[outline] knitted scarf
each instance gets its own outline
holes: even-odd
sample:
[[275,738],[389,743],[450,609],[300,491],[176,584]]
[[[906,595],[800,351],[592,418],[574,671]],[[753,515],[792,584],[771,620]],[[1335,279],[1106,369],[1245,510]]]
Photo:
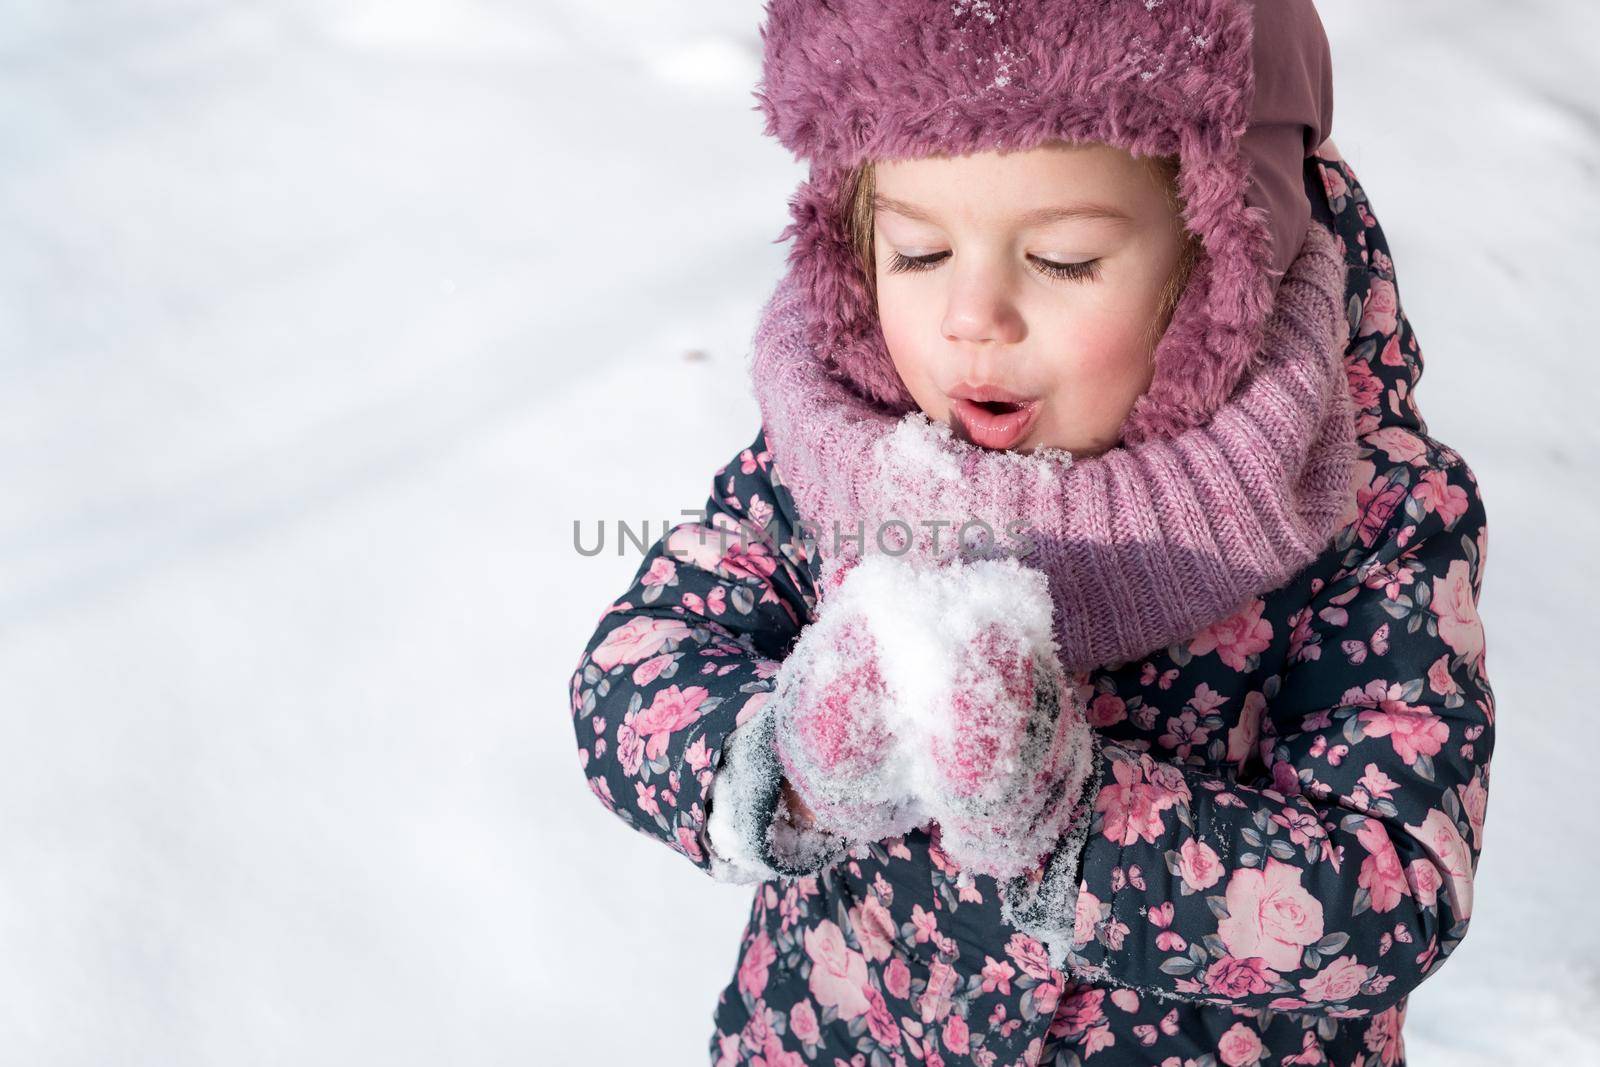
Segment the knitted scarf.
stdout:
[[763,311],[750,359],[754,388],[778,480],[788,487],[820,563],[819,596],[823,598],[866,552],[939,559],[1010,553],[1049,576],[1061,662],[1069,672],[1117,665],[1166,647],[1237,611],[1248,597],[1279,588],[1326,549],[1346,505],[1355,453],[1354,411],[1344,370],[1346,265],[1334,234],[1315,221],[1277,291],[1254,367],[1210,420],[1167,438],[1153,438],[1082,459],[1057,448],[1028,453],[991,451],[961,439],[920,412],[890,413],[838,378],[806,341],[805,305],[793,272],[781,281]]

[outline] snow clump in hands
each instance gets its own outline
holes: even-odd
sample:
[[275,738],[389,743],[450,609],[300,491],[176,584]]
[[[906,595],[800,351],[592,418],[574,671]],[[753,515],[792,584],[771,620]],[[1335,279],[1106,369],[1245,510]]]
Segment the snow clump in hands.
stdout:
[[785,661],[775,684],[775,747],[786,776],[822,825],[854,842],[881,840],[937,820],[945,853],[964,869],[1004,879],[1024,872],[1055,847],[1073,814],[1089,768],[1090,731],[1082,699],[1057,660],[1047,576],[1010,558],[939,563],[872,554],[853,566],[829,594]]

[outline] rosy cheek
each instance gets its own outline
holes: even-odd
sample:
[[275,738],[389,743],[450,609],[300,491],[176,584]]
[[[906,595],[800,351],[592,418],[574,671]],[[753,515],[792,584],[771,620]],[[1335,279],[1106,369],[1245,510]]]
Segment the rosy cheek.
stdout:
[[933,385],[934,360],[927,355],[928,336],[914,308],[880,307],[880,324],[886,345],[896,369],[905,385],[924,412],[936,419],[943,415],[942,396]]
[[1073,338],[1075,372],[1091,381],[1109,383],[1135,374],[1145,362],[1144,340],[1138,329],[1130,327],[1124,316],[1107,316],[1074,323],[1067,330],[1067,335]]
[[1080,324],[1063,335],[1072,339],[1063,346],[1063,357],[1054,374],[1057,394],[1065,393],[1075,417],[1092,421],[1115,419],[1148,385],[1152,369],[1143,337],[1114,322]]

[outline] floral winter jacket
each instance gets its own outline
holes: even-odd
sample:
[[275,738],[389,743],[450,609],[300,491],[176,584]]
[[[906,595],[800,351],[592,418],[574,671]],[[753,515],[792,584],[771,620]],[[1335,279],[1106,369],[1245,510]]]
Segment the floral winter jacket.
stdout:
[[[1002,920],[993,879],[960,875],[926,830],[863,847],[815,875],[773,878],[757,887],[735,974],[716,1005],[712,1062],[777,1067],[927,1064],[1027,1065],[1404,1064],[1402,1026],[1409,994],[1462,940],[1471,914],[1473,876],[1482,845],[1495,712],[1478,612],[1486,544],[1485,512],[1475,477],[1460,455],[1430,436],[1411,396],[1424,362],[1402,310],[1383,233],[1348,163],[1331,154],[1307,161],[1315,214],[1340,236],[1350,265],[1347,371],[1358,410],[1359,460],[1342,526],[1323,555],[1292,580],[1183,642],[1090,676],[1103,777],[1081,862],[1073,944],[1063,969],[1052,967],[1039,942]],[[799,517],[761,435],[715,476],[704,525],[722,528],[727,550],[667,553],[667,536],[649,550],[630,589],[605,612],[571,679],[571,705],[581,760],[595,796],[623,820],[717,874],[707,835],[707,799],[729,735],[765,701],[781,661],[815,610],[816,567],[792,534]]]

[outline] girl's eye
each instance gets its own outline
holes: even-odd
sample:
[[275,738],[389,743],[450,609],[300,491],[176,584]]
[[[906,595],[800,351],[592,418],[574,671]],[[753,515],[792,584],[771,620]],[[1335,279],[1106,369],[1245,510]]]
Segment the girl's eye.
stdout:
[[[1042,274],[1052,278],[1080,281],[1098,280],[1100,259],[1094,259],[1078,263],[1065,264],[1030,256],[1030,260]],[[951,253],[943,252],[914,257],[907,257],[898,252],[891,252],[888,273],[915,272],[931,270]]]
[[1098,279],[1100,258],[1093,259],[1079,263],[1062,264],[1036,257],[1030,257],[1040,271],[1050,277],[1081,281],[1093,281]]
[[930,270],[941,260],[950,254],[944,252],[915,257],[908,257],[896,251],[892,251],[890,255],[890,264],[888,268],[889,273],[916,272]]

